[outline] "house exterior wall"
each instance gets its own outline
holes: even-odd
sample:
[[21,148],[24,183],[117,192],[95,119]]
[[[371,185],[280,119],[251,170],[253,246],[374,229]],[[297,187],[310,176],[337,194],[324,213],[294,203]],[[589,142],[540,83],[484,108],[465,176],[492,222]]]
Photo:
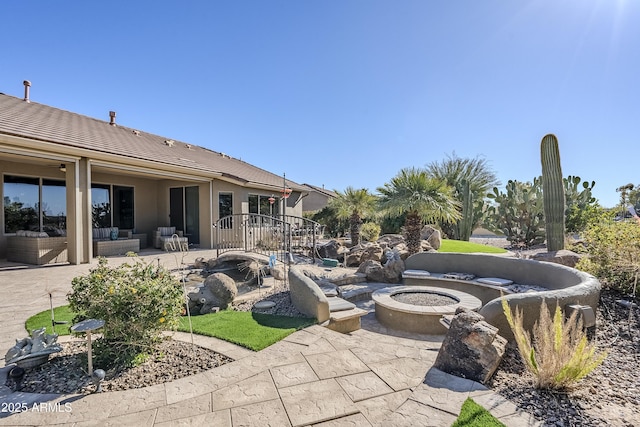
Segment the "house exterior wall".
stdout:
[[308,195],[304,198],[302,203],[304,212],[312,212],[320,210],[327,206],[329,199],[327,195],[319,193],[320,192],[310,191]]

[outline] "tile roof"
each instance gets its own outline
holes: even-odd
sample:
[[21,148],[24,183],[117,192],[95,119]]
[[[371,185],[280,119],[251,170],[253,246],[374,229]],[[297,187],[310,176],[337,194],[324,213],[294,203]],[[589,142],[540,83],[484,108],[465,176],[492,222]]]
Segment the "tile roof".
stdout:
[[318,192],[327,196],[330,197],[336,198],[338,195],[334,191],[326,189],[327,188],[315,186],[311,184],[305,183],[302,184],[303,187],[307,187],[310,191],[313,191]]
[[[224,154],[198,146],[118,125],[114,126],[104,121],[33,102],[26,102],[22,99],[0,93],[0,135],[4,134],[42,141],[104,153],[130,159],[144,160],[181,167],[199,175],[220,174],[242,185],[260,184],[278,188],[282,186],[283,178],[270,172]],[[287,184],[295,190],[302,190],[301,186],[287,179]]]

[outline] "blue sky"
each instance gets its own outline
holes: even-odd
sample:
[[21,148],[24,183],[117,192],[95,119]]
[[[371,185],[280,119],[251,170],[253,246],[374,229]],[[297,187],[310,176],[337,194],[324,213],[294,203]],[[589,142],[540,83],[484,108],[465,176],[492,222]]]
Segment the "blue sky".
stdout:
[[485,158],[504,185],[510,179],[529,181],[540,174],[539,143],[547,132],[558,135],[563,173],[596,181],[595,194],[603,206],[612,207],[620,200],[616,188],[627,183],[640,184],[640,2],[636,0],[410,1],[342,0],[306,1],[51,1],[1,2],[0,92],[22,97],[24,79],[32,81],[31,100],[107,121],[109,110],[116,110],[119,124],[224,152],[292,180],[340,190],[350,186],[375,190],[407,166],[421,167],[451,155]]

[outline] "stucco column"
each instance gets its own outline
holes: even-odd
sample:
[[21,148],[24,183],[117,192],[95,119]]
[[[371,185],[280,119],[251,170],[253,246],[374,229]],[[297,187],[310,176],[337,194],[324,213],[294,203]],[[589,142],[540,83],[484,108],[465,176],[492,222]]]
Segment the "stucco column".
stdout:
[[87,158],[82,158],[74,163],[67,164],[66,177],[67,221],[67,241],[68,259],[71,264],[75,264],[90,263],[92,256],[91,207],[90,187],[91,179],[90,164]]

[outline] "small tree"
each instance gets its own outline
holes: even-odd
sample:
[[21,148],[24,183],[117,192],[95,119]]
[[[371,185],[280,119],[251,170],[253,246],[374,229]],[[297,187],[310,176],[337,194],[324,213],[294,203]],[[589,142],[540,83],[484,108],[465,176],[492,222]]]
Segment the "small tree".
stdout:
[[424,221],[446,221],[451,222],[460,219],[459,204],[453,196],[453,189],[441,180],[429,177],[425,170],[413,168],[407,168],[401,170],[392,180],[377,190],[381,193],[380,204],[383,213],[389,216],[395,216],[406,213],[405,229],[408,252],[412,254],[419,252],[421,247],[420,234]]
[[350,229],[350,234],[352,245],[356,245],[360,243],[360,228],[363,223],[363,219],[373,216],[375,212],[376,201],[376,197],[366,189],[355,189],[349,186],[342,192],[336,190],[337,197],[329,202],[329,207],[335,211],[336,215],[339,219],[349,219]]
[[486,194],[491,188],[500,184],[494,172],[486,160],[480,157],[471,158],[460,158],[454,152],[441,162],[433,162],[427,165],[427,172],[430,176],[444,181],[450,186],[454,188],[454,197],[460,204],[461,218],[455,222],[442,222],[440,226],[445,234],[453,239],[468,241],[473,230],[479,226],[483,219]]

